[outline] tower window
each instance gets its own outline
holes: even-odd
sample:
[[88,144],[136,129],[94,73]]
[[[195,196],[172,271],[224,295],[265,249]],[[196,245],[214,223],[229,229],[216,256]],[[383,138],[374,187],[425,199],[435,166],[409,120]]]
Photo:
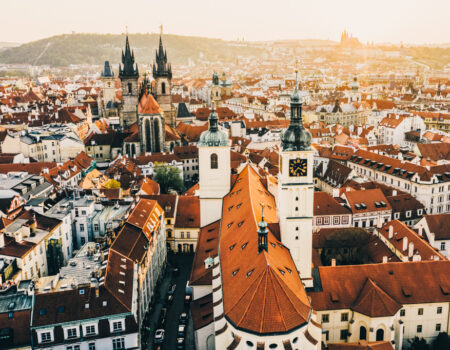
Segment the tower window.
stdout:
[[128,83],[128,94],[131,95],[132,95],[132,83]]
[[163,95],[166,94],[166,86],[164,82],[161,84],[161,91]]
[[211,153],[210,160],[210,165],[211,169],[218,169],[218,158],[217,154],[213,153],[212,155]]

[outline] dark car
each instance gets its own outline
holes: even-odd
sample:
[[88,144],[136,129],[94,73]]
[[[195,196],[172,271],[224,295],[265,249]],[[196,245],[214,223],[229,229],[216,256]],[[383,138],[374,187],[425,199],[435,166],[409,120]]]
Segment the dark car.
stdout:
[[177,338],[177,342],[176,349],[179,350],[185,349],[185,339],[183,338]]
[[166,324],[167,318],[167,308],[162,308],[160,313],[159,320],[159,324],[161,328],[164,328]]
[[168,290],[168,294],[171,295],[173,295],[175,292],[176,288],[176,284],[172,284],[169,288]]
[[167,294],[166,305],[170,305],[172,304],[174,299],[174,295],[173,294],[169,294],[168,296]]
[[164,342],[164,338],[165,330],[163,329],[160,329],[156,330],[154,338],[154,343],[157,344],[162,344]]
[[184,312],[180,314],[179,320],[179,324],[184,325],[188,324],[187,323],[188,317],[187,313]]

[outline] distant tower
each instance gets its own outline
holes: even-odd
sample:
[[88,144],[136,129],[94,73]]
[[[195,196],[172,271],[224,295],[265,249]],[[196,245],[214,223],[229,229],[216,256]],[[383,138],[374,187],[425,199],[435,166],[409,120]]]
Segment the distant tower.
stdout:
[[352,83],[350,85],[351,89],[350,96],[350,102],[361,102],[361,94],[359,90],[359,84],[357,80],[357,76],[355,75],[354,74]]
[[310,146],[312,137],[309,131],[304,128],[302,121],[302,105],[298,91],[296,78],[296,85],[291,98],[291,114],[290,125],[281,135],[280,166],[278,197],[278,211],[282,243],[288,247],[305,286],[310,287],[313,283],[311,275],[312,253],[312,228],[314,195],[313,172],[313,152]]
[[119,77],[121,81],[122,99],[122,103],[120,117],[120,122],[122,127],[125,128],[136,122],[137,118],[137,110],[139,89],[138,84],[139,75],[137,62],[135,65],[134,51],[130,49],[128,34],[126,36],[125,51],[122,51],[122,65],[119,65]]
[[101,74],[102,88],[102,109],[106,109],[114,107],[115,99],[116,101],[115,88],[115,79],[114,74],[110,65],[109,61],[105,61],[104,65],[104,69]]
[[172,73],[171,66],[167,59],[167,52],[164,50],[162,42],[162,26],[161,28],[161,33],[159,43],[159,47],[156,53],[155,61],[153,65],[153,77],[156,82],[155,92],[154,90],[153,93],[156,100],[163,111],[164,115],[165,123],[173,127],[176,127],[175,112],[172,103],[172,97],[171,93],[172,85],[171,86],[172,78]]
[[213,108],[209,118],[209,130],[203,132],[198,143],[199,155],[199,190],[201,217],[201,228],[220,219],[222,215],[222,205],[223,197],[230,191],[230,177],[231,173],[230,158],[230,145],[227,133],[223,132],[218,129],[218,117]]
[[214,72],[212,77],[211,96],[211,105],[215,107],[219,107],[221,104],[221,98],[222,90],[219,79],[219,76],[217,72]]

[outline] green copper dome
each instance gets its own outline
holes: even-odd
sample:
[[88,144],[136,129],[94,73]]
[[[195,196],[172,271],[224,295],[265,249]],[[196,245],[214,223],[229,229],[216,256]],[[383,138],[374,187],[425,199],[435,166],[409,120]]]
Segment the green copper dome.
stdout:
[[199,147],[209,147],[228,146],[228,134],[218,129],[218,118],[217,114],[213,109],[209,117],[209,129],[203,132],[200,137],[198,144]]
[[282,133],[281,138],[281,147],[283,151],[306,151],[312,149],[310,148],[312,137],[310,132],[304,128],[302,121],[302,105],[296,84],[293,94],[291,96],[291,115],[290,124],[288,128]]

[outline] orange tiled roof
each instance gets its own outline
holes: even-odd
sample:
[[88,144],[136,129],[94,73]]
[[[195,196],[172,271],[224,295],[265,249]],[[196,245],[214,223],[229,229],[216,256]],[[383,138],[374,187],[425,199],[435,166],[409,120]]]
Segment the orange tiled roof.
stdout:
[[258,253],[258,242],[257,235],[258,223],[261,219],[261,203],[265,203],[265,219],[269,224],[278,222],[274,198],[264,187],[259,176],[251,166],[247,165],[240,174],[229,194],[224,197],[220,241],[220,254],[222,274],[224,306],[226,316],[235,326],[259,333],[286,332],[307,322],[311,310],[309,302],[289,251],[285,246],[281,244],[270,230],[268,236],[268,250]]

